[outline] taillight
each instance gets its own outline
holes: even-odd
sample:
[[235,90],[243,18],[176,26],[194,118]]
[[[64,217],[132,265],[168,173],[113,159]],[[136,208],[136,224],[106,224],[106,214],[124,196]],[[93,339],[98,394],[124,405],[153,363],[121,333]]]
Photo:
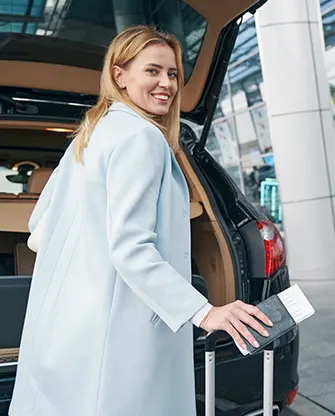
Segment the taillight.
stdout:
[[298,391],[298,387],[295,388],[288,393],[286,397],[286,402],[287,406],[291,406],[296,397]]
[[265,264],[265,276],[269,277],[281,267],[285,264],[286,255],[283,241],[279,231],[276,227],[271,221],[267,220],[261,220],[256,222],[258,228],[264,242],[265,256],[266,261]]

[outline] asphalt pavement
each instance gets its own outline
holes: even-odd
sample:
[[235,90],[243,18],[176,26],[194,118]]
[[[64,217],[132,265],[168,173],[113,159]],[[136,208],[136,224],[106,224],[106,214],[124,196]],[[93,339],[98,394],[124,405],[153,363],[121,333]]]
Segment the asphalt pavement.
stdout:
[[299,371],[300,379],[298,395],[291,408],[282,413],[283,416],[330,416],[335,415],[335,326],[334,322],[335,316],[335,275],[334,280],[324,281],[318,279],[310,280],[292,280],[292,284],[296,283],[299,285],[314,307],[316,311],[315,315],[304,322],[300,325],[300,348]]

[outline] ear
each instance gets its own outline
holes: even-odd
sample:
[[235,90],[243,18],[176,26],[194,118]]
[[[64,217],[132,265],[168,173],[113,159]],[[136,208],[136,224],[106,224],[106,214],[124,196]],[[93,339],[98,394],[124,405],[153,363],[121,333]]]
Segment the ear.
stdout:
[[112,69],[112,75],[119,88],[123,89],[125,88],[124,81],[124,70],[120,67],[116,65],[114,65]]

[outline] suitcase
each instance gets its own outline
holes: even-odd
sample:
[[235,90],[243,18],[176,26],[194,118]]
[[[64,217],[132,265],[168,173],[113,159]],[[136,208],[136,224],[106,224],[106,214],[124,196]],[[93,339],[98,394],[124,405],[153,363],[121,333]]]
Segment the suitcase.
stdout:
[[[205,345],[205,416],[215,416],[215,353],[216,345],[219,340],[227,340],[231,338],[225,331],[214,331],[206,336]],[[263,416],[273,416],[273,392],[274,358],[274,353],[271,346],[267,346],[263,353],[264,354],[263,385]]]

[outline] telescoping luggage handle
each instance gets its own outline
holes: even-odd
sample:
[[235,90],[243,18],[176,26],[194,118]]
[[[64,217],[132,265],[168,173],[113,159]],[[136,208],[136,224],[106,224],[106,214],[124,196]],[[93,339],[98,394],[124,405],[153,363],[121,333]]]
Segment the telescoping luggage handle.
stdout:
[[[215,351],[218,341],[227,341],[232,338],[224,331],[214,331],[207,335],[205,341],[205,416],[215,416]],[[263,361],[264,365],[263,370],[263,416],[273,416],[273,392],[274,358],[273,345],[269,345],[264,351],[264,357]]]
[[216,346],[218,341],[229,340],[230,336],[224,331],[215,331],[210,333],[206,336],[205,343],[205,416],[215,416],[215,352]]

